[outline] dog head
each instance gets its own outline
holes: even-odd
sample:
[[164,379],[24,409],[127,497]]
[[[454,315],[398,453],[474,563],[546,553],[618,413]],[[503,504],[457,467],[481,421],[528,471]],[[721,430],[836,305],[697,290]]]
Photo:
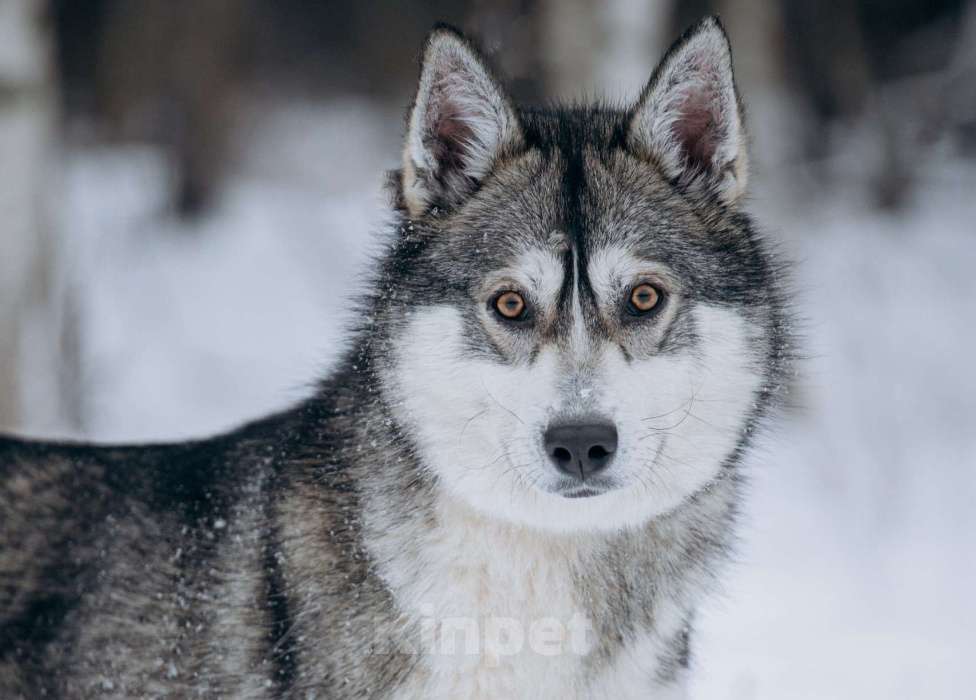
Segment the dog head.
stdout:
[[636,525],[674,508],[730,467],[767,400],[779,317],[773,264],[738,206],[747,180],[745,139],[727,37],[716,19],[707,19],[687,32],[666,55],[636,103],[627,110],[593,106],[534,111],[516,108],[472,45],[455,31],[439,27],[427,40],[417,97],[410,113],[398,189],[400,233],[377,286],[375,315],[383,323],[382,393],[438,487],[485,513],[515,522],[557,530],[610,529]]

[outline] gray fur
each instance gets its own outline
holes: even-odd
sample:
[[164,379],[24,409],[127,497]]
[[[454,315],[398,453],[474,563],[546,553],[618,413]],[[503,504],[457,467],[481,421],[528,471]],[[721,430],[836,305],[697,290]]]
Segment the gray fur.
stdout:
[[[288,411],[211,440],[163,446],[100,447],[0,440],[0,697],[142,697],[383,698],[419,686],[429,671],[416,643],[421,634],[400,591],[424,574],[445,528],[438,508],[444,489],[387,381],[412,313],[437,304],[456,309],[466,327],[466,353],[498,365],[531,365],[547,347],[572,354],[571,330],[562,311],[511,335],[483,323],[481,301],[486,272],[508,265],[514,250],[551,247],[574,271],[608,245],[668,266],[676,301],[667,325],[637,327],[606,316],[586,292],[583,271],[575,277],[590,341],[617,346],[628,359],[700,353],[701,334],[693,310],[698,303],[733,309],[753,325],[747,360],[763,381],[740,420],[738,437],[714,477],[676,507],[637,526],[601,531],[547,532],[472,514],[484,534],[521,552],[549,551],[551,570],[571,583],[576,603],[594,624],[593,645],[578,663],[580,697],[640,639],[657,631],[666,609],[678,619],[646,680],[647,696],[679,685],[687,672],[692,615],[700,600],[717,584],[732,541],[743,481],[738,465],[759,424],[775,405],[792,356],[781,267],[728,192],[663,171],[654,155],[628,145],[635,111],[601,107],[571,107],[542,111],[517,110],[488,172],[473,177],[450,169],[462,160],[395,174],[393,198],[398,224],[377,267],[372,293],[362,300],[362,327],[353,333],[344,360],[311,399]],[[430,42],[446,36],[494,81],[470,43],[446,29],[437,29]],[[591,403],[569,388],[566,413],[591,410]],[[593,369],[582,366],[566,373],[567,384],[590,382]],[[711,19],[678,42],[705,31],[722,31]],[[410,198],[419,178],[427,183],[421,198]],[[523,691],[548,698],[545,686]],[[463,553],[477,560],[478,541]]]

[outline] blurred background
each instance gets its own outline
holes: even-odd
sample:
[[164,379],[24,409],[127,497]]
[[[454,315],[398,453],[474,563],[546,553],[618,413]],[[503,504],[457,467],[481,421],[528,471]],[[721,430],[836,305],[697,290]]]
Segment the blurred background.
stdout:
[[719,12],[731,37],[753,145],[751,210],[796,265],[796,283],[809,356],[793,390],[798,408],[770,435],[750,466],[751,491],[740,552],[724,592],[699,619],[694,697],[707,699],[962,698],[973,693],[976,572],[976,328],[976,4],[971,0],[868,0],[828,3],[811,0],[421,0],[338,2],[231,0],[0,0],[0,426],[25,434],[119,441],[173,439],[210,434],[303,398],[335,358],[348,306],[384,221],[383,171],[397,166],[403,117],[413,89],[422,37],[435,21],[449,21],[475,34],[524,103],[601,96],[624,103],[634,98],[672,39],[704,14]]

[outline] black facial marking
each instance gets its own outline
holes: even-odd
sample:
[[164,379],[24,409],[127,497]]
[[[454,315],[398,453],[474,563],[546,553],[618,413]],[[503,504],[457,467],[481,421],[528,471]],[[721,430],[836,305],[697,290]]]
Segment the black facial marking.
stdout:
[[587,152],[602,146],[619,147],[624,143],[625,126],[620,114],[615,114],[610,110],[587,108],[573,108],[565,111],[574,118],[546,121],[542,112],[530,112],[524,116],[530,146],[541,150],[549,160],[560,163],[560,181],[558,185],[556,229],[565,235],[568,243],[564,258],[564,279],[557,305],[559,317],[558,327],[562,333],[568,332],[572,324],[572,302],[574,294],[578,292],[585,323],[595,330],[598,324],[594,310],[598,307],[596,295],[588,275],[588,265],[593,223],[587,215],[588,185],[585,165]]
[[[457,208],[402,221],[403,242],[395,247],[382,281],[396,278],[397,294],[389,308],[395,320],[409,315],[409,309],[442,303],[461,309],[468,331],[465,338],[466,349],[502,362],[530,361],[546,346],[564,341],[571,330],[573,296],[578,293],[588,335],[626,349],[623,356],[634,358],[689,349],[698,342],[690,310],[700,303],[762,309],[779,300],[775,279],[779,272],[747,215],[731,207],[693,199],[633,150],[626,136],[631,112],[604,106],[518,110],[523,135],[520,148],[499,159],[470,198]],[[530,307],[540,310],[531,323],[509,325],[506,338],[483,324],[483,284],[490,273],[513,266],[520,252],[535,248],[555,251],[562,263],[564,280],[555,299],[529,299]],[[597,299],[587,264],[604,246],[620,246],[641,260],[667,268],[678,287],[666,288],[659,311],[670,310],[667,323],[659,323],[652,313],[636,320],[620,318],[630,280],[621,280],[620,299]],[[564,237],[564,245],[553,244],[553,231]],[[776,318],[761,318],[762,324],[782,325]]]

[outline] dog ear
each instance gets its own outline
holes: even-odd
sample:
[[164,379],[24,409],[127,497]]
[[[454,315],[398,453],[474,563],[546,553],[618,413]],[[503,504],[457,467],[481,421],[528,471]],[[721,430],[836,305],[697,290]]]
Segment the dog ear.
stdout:
[[733,204],[744,192],[747,180],[748,160],[742,110],[735,85],[729,40],[717,17],[709,17],[689,29],[668,51],[643,91],[629,123],[628,142],[633,149],[656,162],[669,179],[688,190],[710,194],[727,204]]
[[435,205],[454,207],[470,194],[490,171],[499,155],[517,148],[522,143],[521,130],[514,107],[476,49],[457,30],[439,25],[428,37],[423,54],[421,75],[415,100],[410,112],[401,176],[402,198],[411,216],[419,216]]

